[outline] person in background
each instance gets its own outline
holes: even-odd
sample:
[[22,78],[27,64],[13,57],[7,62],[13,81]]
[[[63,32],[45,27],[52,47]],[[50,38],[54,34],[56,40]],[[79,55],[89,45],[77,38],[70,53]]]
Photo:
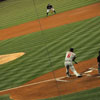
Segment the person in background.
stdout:
[[53,13],[53,11],[56,15],[56,12],[52,5],[50,4],[48,4],[47,7],[47,15],[48,17],[48,13],[51,12]]
[[99,54],[97,58],[98,66],[98,73],[100,76],[100,52],[99,50]]

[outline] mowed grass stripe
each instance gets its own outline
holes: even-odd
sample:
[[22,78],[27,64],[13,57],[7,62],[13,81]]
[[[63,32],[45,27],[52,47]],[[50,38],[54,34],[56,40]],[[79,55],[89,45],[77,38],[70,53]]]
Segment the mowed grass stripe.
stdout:
[[[74,40],[76,40],[78,38],[74,39],[75,37],[79,36],[79,34],[81,34],[81,36],[87,33],[82,34],[81,33],[84,31],[85,32],[84,30],[84,26],[86,28],[85,26],[87,24],[88,25],[88,24],[91,24],[91,22],[94,23],[96,19],[94,20],[93,21],[91,20],[90,22],[88,22],[87,23],[85,22],[85,24],[80,25],[81,23],[79,23],[77,25],[75,24],[76,25],[70,26],[70,25],[67,25],[63,28],[63,30],[62,29],[59,29],[59,31],[57,32],[57,33],[54,33],[55,32],[49,31],[50,33],[53,33],[53,37],[51,38],[48,33],[48,39],[47,42],[48,42],[49,40],[54,40],[56,36],[56,40],[54,42],[51,42],[47,45],[50,46],[53,45],[60,41],[63,42],[65,40],[66,41],[66,44],[68,42],[68,44],[75,41]],[[60,34],[61,35],[61,37],[58,36],[58,32],[60,33],[60,32],[63,34]],[[66,28],[68,28],[68,31],[66,32]],[[92,26],[93,27],[93,25],[89,25],[90,27]],[[59,41],[57,37],[59,37]],[[78,33],[77,35],[76,32]],[[96,24],[98,23],[96,22]],[[69,27],[66,26],[69,26]],[[72,37],[72,40],[71,40]],[[81,31],[83,31],[81,32]],[[53,44],[53,43],[55,43]],[[88,29],[88,28],[87,28]],[[87,30],[86,30],[87,31]],[[49,38],[50,37],[50,38]],[[69,38],[70,37],[70,38]],[[62,41],[63,40],[63,41]],[[73,40],[73,41],[72,41]],[[69,42],[70,41],[70,42]]]
[[[40,50],[39,54],[41,52]],[[43,50],[44,50],[44,49],[43,48]]]
[[[1,65],[0,68],[0,77],[1,75],[0,81],[2,81],[0,86],[0,90],[6,89],[18,86],[23,84],[28,81],[40,76],[46,73],[50,72],[59,68],[64,67],[64,61],[66,50],[69,50],[70,47],[74,47],[75,49],[75,53],[76,53],[78,57],[77,61],[81,61],[94,57],[96,57],[97,53],[97,50],[99,50],[98,45],[100,45],[99,40],[100,40],[99,33],[100,29],[99,20],[100,17],[97,17],[83,21],[62,26],[51,29],[45,30],[41,32],[37,32],[23,36],[18,37],[11,39],[5,40],[0,42],[0,48],[1,46],[0,53],[3,54],[8,54],[16,52],[25,52],[26,54],[18,59],[15,60],[6,64]],[[92,38],[94,40],[91,42]],[[94,53],[95,53],[95,55],[91,54]],[[95,45],[95,46],[92,45],[96,44]],[[93,38],[95,37],[96,39]]]
[[[66,45],[70,47],[72,44],[75,44],[74,47],[78,48],[76,46],[78,45],[81,46],[82,44],[85,44],[88,41],[88,38],[86,38],[87,36],[91,38],[92,35],[89,34],[87,35],[87,32],[88,32],[88,28],[93,27],[95,24],[94,22],[93,25],[90,25],[90,27],[87,28],[87,27],[85,27],[85,29],[84,29],[84,27],[82,26],[80,27],[80,29],[77,30],[78,27],[77,28],[75,27],[76,29],[75,30],[73,29],[73,32],[71,31],[71,32],[69,32],[69,34],[67,33],[61,37],[65,37],[66,39],[62,39],[62,40],[60,38],[59,41],[54,41],[55,43],[50,45],[50,46],[48,46],[48,48],[50,47],[50,52],[52,52],[55,51],[55,49],[57,49],[57,46],[58,48],[61,47],[62,45],[66,43]],[[76,31],[77,30],[77,36],[75,36],[76,34],[74,31]],[[87,32],[84,33],[84,30],[86,30]],[[81,32],[81,28],[83,30],[83,32]],[[78,34],[83,33],[84,34],[78,35]],[[55,46],[51,46],[51,45],[55,45]],[[56,56],[54,54],[51,55]],[[86,26],[86,24],[85,25],[83,24],[84,26]],[[92,34],[93,32],[90,33]],[[71,37],[69,35],[71,35]],[[69,36],[70,38],[68,38]],[[71,37],[73,38],[71,39]],[[61,40],[61,42],[59,42]],[[59,51],[60,49],[58,49]],[[95,29],[98,30],[98,29]],[[98,25],[97,23],[96,23]],[[65,36],[65,35],[67,35]],[[83,40],[82,39],[83,38]],[[64,40],[62,41],[62,40]],[[83,42],[81,43],[81,42]],[[58,44],[58,43],[60,43]],[[84,45],[83,46],[84,47]],[[57,54],[58,54],[59,52]],[[89,23],[88,23],[89,24]],[[83,30],[84,29],[84,30]],[[74,33],[73,32],[74,32]],[[73,33],[73,34],[72,33]],[[72,34],[72,35],[71,34]],[[89,36],[90,35],[90,36]],[[66,38],[67,37],[67,38]],[[86,38],[86,39],[85,39]],[[81,41],[82,40],[82,41]],[[57,42],[58,42],[58,43]],[[57,43],[57,44],[56,43]],[[56,45],[55,44],[56,44]],[[51,46],[51,47],[50,46]],[[63,50],[62,50],[63,51]]]
[[[27,22],[35,20],[39,18],[46,17],[46,7],[48,3],[54,4],[53,5],[54,7],[57,12],[58,13],[59,13],[70,10],[77,8],[78,8],[88,5],[95,3],[100,2],[100,0],[94,0],[96,1],[92,0],[85,1],[83,0],[61,0],[63,1],[55,0],[34,0],[34,3],[33,0],[20,0],[22,1],[18,0],[16,1],[12,0],[8,0],[10,1],[7,1],[0,3],[0,29],[1,29],[17,25]],[[35,6],[34,4],[35,2]],[[49,15],[51,15],[50,13]]]

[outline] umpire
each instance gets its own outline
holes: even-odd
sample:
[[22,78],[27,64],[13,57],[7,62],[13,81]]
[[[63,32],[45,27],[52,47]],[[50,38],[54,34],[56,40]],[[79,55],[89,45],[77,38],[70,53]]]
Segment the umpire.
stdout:
[[97,58],[98,66],[98,72],[100,76],[100,52],[99,50],[99,54]]

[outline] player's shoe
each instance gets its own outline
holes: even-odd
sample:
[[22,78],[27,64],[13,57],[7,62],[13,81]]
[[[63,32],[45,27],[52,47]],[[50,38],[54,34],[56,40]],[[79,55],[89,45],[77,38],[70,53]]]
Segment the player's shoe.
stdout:
[[68,77],[71,77],[71,74],[70,73],[66,73],[67,78]]
[[78,77],[79,78],[83,76],[81,75],[80,75],[76,77]]

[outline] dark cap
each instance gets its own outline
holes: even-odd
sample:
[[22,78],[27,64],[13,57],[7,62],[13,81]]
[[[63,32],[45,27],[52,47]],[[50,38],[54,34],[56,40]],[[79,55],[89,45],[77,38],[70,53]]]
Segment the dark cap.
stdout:
[[74,48],[70,48],[70,51],[73,52],[74,50]]

